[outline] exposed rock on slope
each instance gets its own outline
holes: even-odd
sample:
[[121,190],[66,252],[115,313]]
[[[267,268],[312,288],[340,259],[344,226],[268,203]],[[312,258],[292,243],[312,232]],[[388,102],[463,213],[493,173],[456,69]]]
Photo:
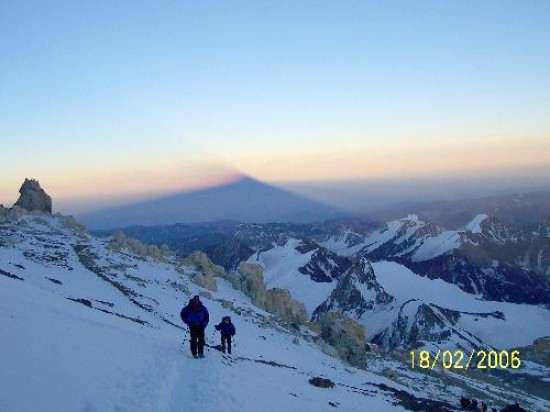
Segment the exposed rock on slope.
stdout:
[[167,248],[160,248],[155,245],[148,245],[127,236],[123,232],[118,232],[113,235],[111,240],[108,245],[111,250],[119,252],[125,249],[129,252],[145,258],[150,257],[158,261],[165,261],[165,257],[169,251]]
[[293,299],[288,291],[284,289],[276,288],[267,290],[264,280],[262,266],[255,264],[242,263],[239,267],[233,282],[235,287],[243,292],[251,298],[253,304],[269,312],[277,315],[286,321],[294,323],[303,324],[307,319],[307,313],[304,305]]
[[194,268],[194,272],[190,274],[191,280],[199,286],[214,291],[218,291],[218,286],[215,277],[225,277],[226,275],[224,269],[220,266],[214,264],[204,252],[196,251],[181,261],[181,264]]
[[362,368],[366,367],[365,334],[363,326],[358,323],[347,316],[336,312],[329,312],[320,314],[319,323],[321,327],[321,337],[328,343],[336,349],[341,358],[349,362],[353,365]]

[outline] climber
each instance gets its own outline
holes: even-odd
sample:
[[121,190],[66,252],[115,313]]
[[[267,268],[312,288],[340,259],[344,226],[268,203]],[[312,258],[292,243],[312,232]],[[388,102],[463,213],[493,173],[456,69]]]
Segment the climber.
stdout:
[[231,355],[231,350],[232,336],[234,336],[236,331],[234,326],[229,316],[225,316],[219,324],[214,326],[216,330],[220,331],[221,335],[221,342],[222,352],[225,353],[226,351],[226,344],[227,346],[227,352]]
[[182,320],[188,327],[190,335],[190,349],[194,358],[204,358],[205,334],[205,329],[209,321],[209,313],[206,307],[202,303],[199,296],[195,295],[181,311],[180,316]]

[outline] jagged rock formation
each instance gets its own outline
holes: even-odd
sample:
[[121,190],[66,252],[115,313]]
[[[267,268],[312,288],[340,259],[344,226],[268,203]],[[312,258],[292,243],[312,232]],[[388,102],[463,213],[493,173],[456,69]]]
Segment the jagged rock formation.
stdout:
[[255,264],[241,263],[239,266],[233,281],[234,286],[251,298],[253,304],[265,310],[278,316],[282,319],[292,323],[303,324],[307,319],[307,313],[304,305],[292,298],[290,292],[284,289],[276,288],[267,290],[264,280],[262,266]]
[[52,199],[41,187],[38,181],[34,179],[26,179],[19,190],[20,196],[15,205],[19,206],[28,211],[37,211],[52,214]]
[[307,314],[304,305],[292,298],[290,293],[288,290],[279,288],[268,289],[265,304],[265,310],[293,323],[302,324],[307,320]]
[[186,258],[180,261],[180,265],[190,266],[195,270],[190,274],[191,280],[199,286],[214,291],[218,291],[218,286],[215,277],[226,277],[225,270],[220,266],[214,264],[204,252],[197,251],[193,253]]
[[258,307],[265,308],[267,289],[264,282],[262,266],[261,265],[241,263],[238,268],[233,284],[235,288],[242,291],[251,298],[253,304]]
[[336,312],[322,313],[319,317],[319,323],[321,327],[321,337],[328,343],[336,349],[341,358],[347,361],[351,364],[363,369],[366,365],[365,336],[365,332],[363,326],[347,316]]
[[365,312],[372,311],[379,306],[391,303],[395,299],[385,292],[384,288],[377,282],[373,269],[368,260],[364,258],[361,258],[351,266],[339,279],[329,298],[318,307],[314,313],[314,318],[318,317],[320,313],[332,311],[337,311],[351,315],[356,319],[360,319]]

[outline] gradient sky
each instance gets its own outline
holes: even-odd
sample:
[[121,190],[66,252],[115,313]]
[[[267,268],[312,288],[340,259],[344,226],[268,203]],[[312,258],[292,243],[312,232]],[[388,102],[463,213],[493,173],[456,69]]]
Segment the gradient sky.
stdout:
[[2,162],[0,203],[12,204],[24,177],[37,177],[55,200],[93,199],[107,201],[208,185],[229,180],[236,174],[243,173],[271,182],[306,182],[472,176],[501,172],[503,177],[522,172],[528,183],[531,169],[538,176],[550,177],[550,1],[544,1],[180,1],[1,1],[0,6],[0,131]]

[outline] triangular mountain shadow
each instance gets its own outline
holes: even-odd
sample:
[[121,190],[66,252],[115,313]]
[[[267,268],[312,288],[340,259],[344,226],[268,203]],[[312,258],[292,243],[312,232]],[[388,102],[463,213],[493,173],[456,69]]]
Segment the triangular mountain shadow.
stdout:
[[89,228],[94,230],[120,228],[136,225],[152,226],[179,223],[193,223],[213,221],[230,220],[253,223],[280,222],[291,222],[300,223],[324,220],[343,216],[345,213],[334,207],[323,204],[245,176],[234,182],[218,186],[166,196],[80,215],[76,218]]

